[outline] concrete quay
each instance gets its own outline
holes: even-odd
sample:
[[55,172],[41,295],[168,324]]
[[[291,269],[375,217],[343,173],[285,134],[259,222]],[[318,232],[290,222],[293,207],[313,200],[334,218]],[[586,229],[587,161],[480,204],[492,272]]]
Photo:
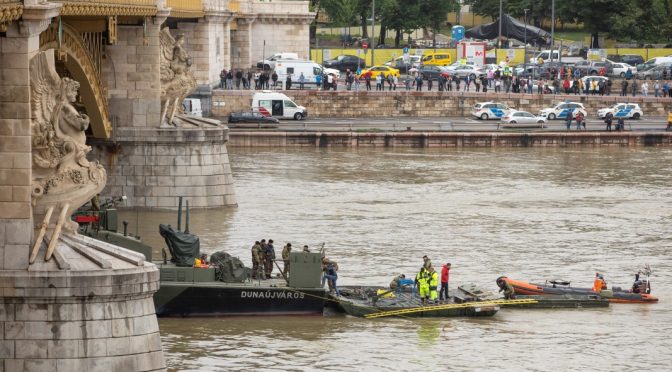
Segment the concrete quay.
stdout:
[[[447,117],[468,116],[474,103],[492,101],[504,103],[515,109],[537,113],[542,109],[567,100],[584,104],[590,116],[595,115],[597,110],[619,102],[639,103],[646,116],[666,116],[672,108],[672,98],[660,98],[636,96],[621,97],[613,94],[608,96],[516,94],[510,93],[455,92],[423,91],[419,92],[402,90],[390,91],[336,91],[290,90],[284,92],[298,104],[306,107],[309,113],[309,118],[321,117],[332,118],[360,118],[367,117],[376,118],[395,117]],[[214,90],[212,97],[212,115],[216,117],[226,117],[232,112],[250,110],[253,90]]]
[[492,132],[345,132],[268,131],[232,131],[230,134],[229,147],[312,147],[373,148],[377,147],[418,148],[457,148],[474,147],[478,148],[499,147],[540,147],[605,146],[628,147],[651,146],[672,146],[672,132],[528,132],[514,132],[510,133]]

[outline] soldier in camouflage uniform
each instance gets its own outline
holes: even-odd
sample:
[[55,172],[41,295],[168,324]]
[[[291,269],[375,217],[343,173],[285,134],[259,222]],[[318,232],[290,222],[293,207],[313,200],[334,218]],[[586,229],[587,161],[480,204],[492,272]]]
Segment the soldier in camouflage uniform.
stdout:
[[259,275],[259,267],[261,260],[260,253],[261,255],[261,244],[259,241],[255,241],[255,243],[251,249],[252,263],[252,277],[253,279],[257,279]]
[[288,277],[289,270],[290,264],[289,256],[292,248],[291,243],[287,243],[283,248],[282,253],[282,257],[284,265],[283,268],[283,275],[284,277]]

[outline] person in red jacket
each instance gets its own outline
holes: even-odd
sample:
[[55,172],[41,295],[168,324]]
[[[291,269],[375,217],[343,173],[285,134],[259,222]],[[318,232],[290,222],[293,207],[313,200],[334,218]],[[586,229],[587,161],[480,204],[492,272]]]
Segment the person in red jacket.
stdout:
[[441,275],[440,301],[441,300],[447,300],[449,299],[448,292],[449,272],[451,267],[451,263],[447,263],[442,266]]

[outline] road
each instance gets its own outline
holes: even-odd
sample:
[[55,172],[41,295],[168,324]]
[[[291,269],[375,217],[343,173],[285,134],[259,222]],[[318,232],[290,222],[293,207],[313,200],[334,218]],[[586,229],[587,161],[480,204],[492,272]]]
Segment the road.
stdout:
[[[500,121],[496,120],[483,121],[475,118],[463,117],[431,117],[425,118],[402,117],[398,118],[311,118],[301,121],[283,120],[278,124],[274,124],[274,129],[292,131],[302,130],[313,131],[362,131],[371,130],[404,131],[408,130],[419,131],[509,131],[514,130],[519,131],[524,129],[509,129],[499,128]],[[666,129],[666,117],[647,117],[639,120],[626,120],[626,130],[639,131],[660,131]],[[526,128],[527,131],[566,131],[565,120],[554,120],[547,122],[547,128]],[[605,130],[606,126],[602,120],[590,117],[587,121],[586,130],[601,131]],[[245,129],[258,128],[258,124],[240,124],[236,125],[230,124],[231,129]],[[574,130],[576,123],[572,122],[572,129]]]

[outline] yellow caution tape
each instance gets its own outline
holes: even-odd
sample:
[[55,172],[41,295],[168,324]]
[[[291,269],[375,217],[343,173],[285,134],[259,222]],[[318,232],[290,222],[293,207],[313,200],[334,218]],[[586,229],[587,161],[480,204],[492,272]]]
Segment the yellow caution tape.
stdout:
[[500,300],[484,301],[470,302],[459,304],[433,305],[410,308],[398,310],[382,311],[364,315],[364,317],[369,319],[376,318],[409,314],[420,312],[428,312],[461,308],[494,306],[499,305],[513,305],[534,304],[538,302],[536,299],[521,299],[515,300]]

